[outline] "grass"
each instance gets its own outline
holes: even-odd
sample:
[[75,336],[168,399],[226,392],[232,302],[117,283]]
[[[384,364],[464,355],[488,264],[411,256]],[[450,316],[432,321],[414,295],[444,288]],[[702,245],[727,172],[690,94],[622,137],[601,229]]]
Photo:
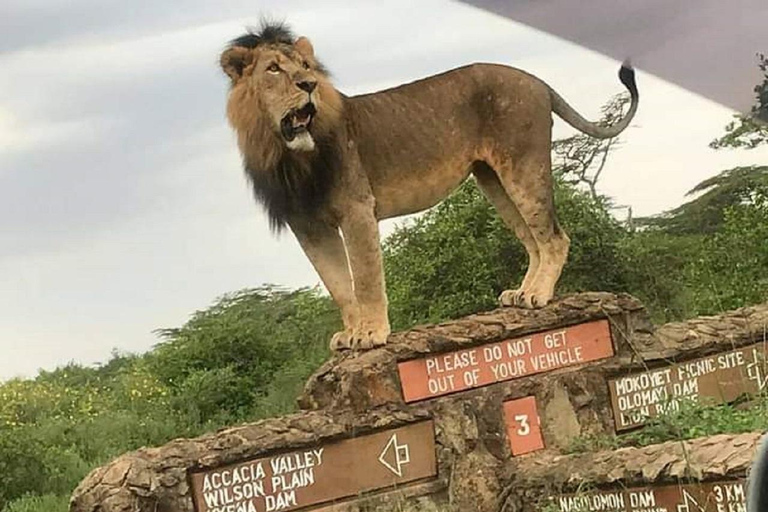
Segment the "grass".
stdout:
[[743,399],[732,404],[709,405],[692,402],[682,402],[679,411],[667,413],[651,419],[643,428],[623,435],[615,435],[602,434],[582,436],[574,440],[566,451],[570,453],[581,453],[615,449],[631,446],[640,447],[670,441],[679,441],[720,434],[736,434],[768,430],[768,395],[762,394],[747,400]]
[[16,500],[8,504],[3,510],[3,512],[66,512],[68,509],[69,499],[68,495],[59,496],[50,494],[44,495],[29,495]]

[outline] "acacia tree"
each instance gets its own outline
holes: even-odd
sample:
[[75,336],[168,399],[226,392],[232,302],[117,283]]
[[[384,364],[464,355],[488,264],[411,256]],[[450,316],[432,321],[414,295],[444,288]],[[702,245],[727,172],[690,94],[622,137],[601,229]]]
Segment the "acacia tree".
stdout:
[[[598,199],[597,183],[606,165],[609,153],[621,144],[619,137],[604,139],[598,139],[582,133],[578,133],[570,137],[553,142],[552,151],[553,171],[556,175],[560,175],[565,183],[577,186],[581,185],[586,186],[593,199]],[[605,125],[613,124],[624,116],[625,108],[629,103],[631,97],[625,92],[614,97],[600,109],[602,114],[600,124]]]
[[655,216],[637,219],[636,223],[642,226],[657,228],[671,234],[709,234],[718,231],[724,223],[726,211],[730,208],[741,205],[758,205],[760,197],[768,196],[768,166],[743,166],[724,171],[699,183],[685,195],[689,196],[698,195],[695,198],[671,210]]
[[726,134],[710,143],[710,147],[715,149],[728,148],[736,148],[753,149],[762,145],[768,144],[768,57],[764,54],[758,54],[759,63],[758,65],[764,76],[762,82],[754,87],[754,91],[756,95],[756,103],[747,115],[734,115],[735,119],[726,126]]
[[[685,195],[690,196],[699,196],[676,208],[655,216],[638,219],[638,223],[645,227],[654,227],[671,234],[708,234],[716,232],[723,225],[727,211],[738,206],[761,206],[763,197],[768,193],[768,166],[753,165],[728,169],[698,184]],[[768,143],[768,56],[758,53],[759,67],[763,74],[763,81],[754,87],[756,101],[749,113],[745,115],[737,114],[725,129],[725,134],[709,143],[713,149],[734,148],[753,149]]]

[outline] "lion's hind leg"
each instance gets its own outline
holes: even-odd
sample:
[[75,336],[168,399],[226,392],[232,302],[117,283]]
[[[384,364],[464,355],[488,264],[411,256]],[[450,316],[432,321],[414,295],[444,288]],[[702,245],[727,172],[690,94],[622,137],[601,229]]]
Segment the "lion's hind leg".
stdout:
[[524,291],[530,287],[539,267],[539,248],[527,224],[521,215],[515,204],[508,195],[495,171],[484,162],[476,162],[472,168],[472,172],[480,189],[496,210],[506,226],[513,231],[526,249],[529,261],[528,268],[520,286],[517,290],[506,290],[500,295],[499,300],[503,306],[511,306],[522,303]]
[[525,224],[538,249],[538,265],[531,279],[525,281],[519,290],[506,292],[501,295],[503,305],[513,304],[530,308],[542,307],[552,300],[555,287],[567,259],[570,242],[568,237],[560,227],[556,218],[549,143],[529,147],[523,155],[493,155],[489,163],[498,176],[501,184]]

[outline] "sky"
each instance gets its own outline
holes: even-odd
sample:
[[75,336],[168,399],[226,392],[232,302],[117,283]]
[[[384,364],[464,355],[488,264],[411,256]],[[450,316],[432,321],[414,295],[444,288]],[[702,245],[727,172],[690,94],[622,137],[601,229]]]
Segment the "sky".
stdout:
[[617,59],[630,57],[636,66],[729,107],[747,112],[754,103],[754,86],[762,76],[756,64],[758,51],[765,53],[765,28],[768,24],[768,3],[764,0],[696,0],[692,2],[671,2],[667,0],[645,0],[638,2],[607,0],[574,1],[570,0],[462,0],[467,3],[479,6]]
[[[224,111],[228,82],[218,66],[218,55],[228,42],[265,15],[288,21],[297,33],[311,38],[316,52],[333,73],[336,86],[346,94],[372,92],[476,61],[504,63],[532,72],[551,85],[585,116],[596,120],[601,104],[623,89],[617,78],[619,61],[466,4],[446,0],[328,1],[241,1],[3,0],[0,10],[0,379],[29,375],[73,361],[88,365],[106,361],[112,351],[143,352],[159,341],[152,330],[182,325],[195,310],[203,309],[224,293],[269,282],[287,287],[312,286],[320,281],[291,235],[273,236],[259,206],[253,202]],[[687,191],[702,180],[730,167],[766,161],[768,151],[711,151],[707,143],[721,134],[734,111],[638,69],[641,106],[619,149],[610,159],[598,188],[619,204],[632,206],[635,215],[651,215],[681,204]],[[574,131],[557,119],[555,137],[569,136]],[[382,222],[382,234],[390,233],[397,221]]]

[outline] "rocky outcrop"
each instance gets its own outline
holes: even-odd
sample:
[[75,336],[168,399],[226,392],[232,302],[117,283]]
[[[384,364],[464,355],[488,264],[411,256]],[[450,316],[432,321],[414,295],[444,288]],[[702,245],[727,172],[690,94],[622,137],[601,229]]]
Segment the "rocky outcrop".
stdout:
[[566,448],[576,436],[587,434],[610,434],[616,432],[607,380],[635,372],[665,366],[677,361],[685,361],[755,343],[768,339],[768,304],[744,308],[716,316],[702,317],[655,327],[641,303],[629,295],[590,292],[577,294],[557,300],[541,310],[504,308],[433,326],[426,326],[393,335],[389,345],[360,354],[341,354],[328,361],[309,380],[298,402],[303,409],[352,410],[362,411],[388,404],[406,406],[398,366],[400,362],[521,337],[534,333],[604,319],[609,321],[615,356],[606,359],[523,377],[460,393],[416,403],[431,413],[438,420],[454,416],[456,411],[465,411],[464,421],[472,424],[468,432],[480,431],[487,449],[498,456],[506,456],[504,448],[504,426],[500,416],[502,402],[533,395],[539,407],[545,444],[551,448]]
[[[193,439],[178,439],[157,448],[144,448],[124,455],[90,473],[78,486],[71,497],[70,508],[71,512],[193,512],[194,507],[190,473],[212,470],[234,463],[251,460],[271,454],[278,454],[326,445],[374,432],[401,427],[428,419],[427,414],[389,409],[381,409],[364,415],[354,414],[327,414],[319,412],[300,413],[225,429]],[[406,500],[414,493],[436,495],[432,500],[440,502],[439,491],[447,484],[437,478],[404,491],[393,486],[365,502],[365,506],[372,508]],[[359,504],[342,509],[354,511]],[[230,510],[226,508],[211,508],[210,510]]]
[[343,353],[334,357],[321,367],[309,380],[298,402],[303,409],[345,409],[362,410],[390,403],[403,403],[402,392],[397,367],[397,362],[523,336],[532,333],[574,325],[600,319],[609,319],[617,354],[613,364],[627,365],[636,359],[639,353],[659,353],[666,348],[652,335],[654,327],[641,303],[631,296],[592,292],[577,294],[554,301],[544,308],[536,310],[513,308],[503,308],[432,326],[424,326],[391,335],[388,345],[359,354]]
[[505,480],[507,491],[503,512],[513,512],[536,509],[535,505],[545,502],[548,497],[577,491],[585,487],[602,489],[621,488],[639,488],[686,482],[737,482],[745,479],[761,437],[759,432],[737,435],[722,435],[691,440],[670,442],[639,448],[624,448],[619,450],[569,455],[560,455],[550,452],[519,460],[509,468]]
[[[313,375],[299,401],[303,412],[230,428],[193,439],[178,439],[158,448],[142,448],[91,472],[72,495],[70,512],[266,512],[301,509],[353,512],[394,510],[437,512],[449,505],[458,510],[485,512],[537,510],[546,496],[573,491],[581,484],[627,487],[671,483],[681,480],[743,479],[759,435],[727,436],[593,454],[561,455],[576,437],[588,434],[611,434],[616,431],[608,380],[634,372],[688,360],[762,341],[768,328],[768,304],[655,328],[642,305],[631,296],[602,293],[582,293],[560,299],[539,310],[501,309],[434,326],[426,326],[393,335],[389,345],[360,354],[338,354]],[[445,356],[455,365],[471,364],[468,388],[429,396],[404,395],[402,365]],[[483,365],[471,358],[483,356],[492,344],[503,344],[511,352],[516,345],[528,346],[527,361],[551,365],[498,381],[477,383]],[[234,475],[250,484],[235,491],[230,484]],[[522,451],[513,449],[513,444],[531,434]],[[522,402],[537,409],[532,413],[515,410]],[[600,353],[593,358],[579,359],[589,351]],[[256,493],[250,502],[241,496],[245,492]],[[434,371],[450,374],[445,367]]]
[[698,317],[686,321],[664,324],[656,329],[655,337],[658,341],[658,352],[644,352],[643,359],[647,362],[686,359],[690,359],[761,341],[768,341],[768,302],[727,312],[719,315]]

